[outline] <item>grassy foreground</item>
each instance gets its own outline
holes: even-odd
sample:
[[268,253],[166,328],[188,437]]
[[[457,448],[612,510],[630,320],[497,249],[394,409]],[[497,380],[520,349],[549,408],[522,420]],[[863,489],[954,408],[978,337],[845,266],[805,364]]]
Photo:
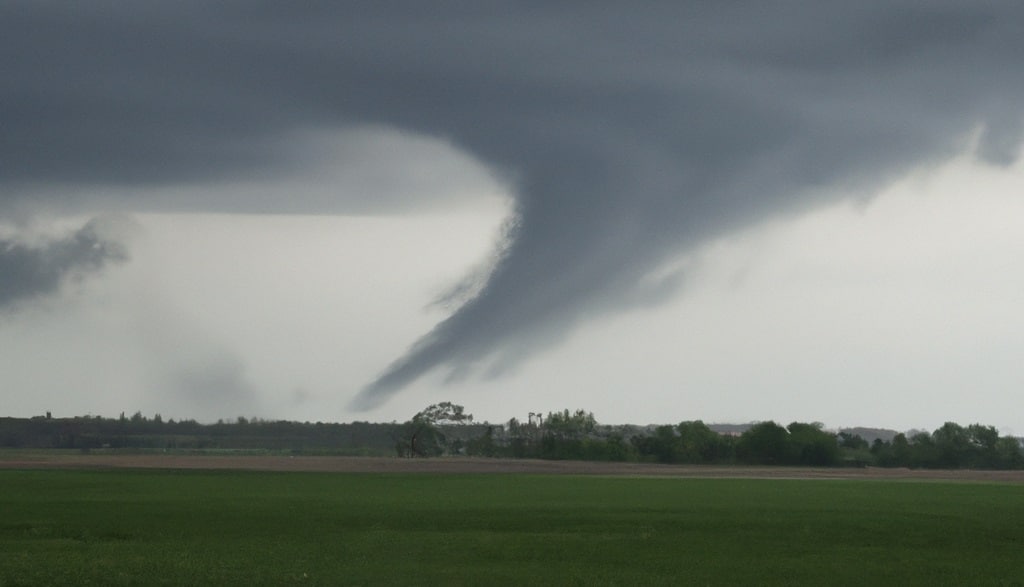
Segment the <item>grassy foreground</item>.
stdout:
[[183,471],[5,471],[0,471],[0,585],[223,585],[566,584],[587,585],[892,584],[1013,585],[1024,579],[1024,486],[994,484],[708,479],[653,479],[496,475],[397,475]]

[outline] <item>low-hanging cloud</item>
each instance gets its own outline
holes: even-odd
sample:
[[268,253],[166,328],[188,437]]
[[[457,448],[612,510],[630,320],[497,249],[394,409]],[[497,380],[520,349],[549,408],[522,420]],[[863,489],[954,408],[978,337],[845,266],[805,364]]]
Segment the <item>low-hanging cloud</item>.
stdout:
[[28,242],[11,239],[0,239],[0,310],[57,292],[63,283],[70,279],[80,279],[96,273],[109,264],[126,261],[128,257],[124,244],[104,234],[104,220],[94,219],[69,235],[46,240],[41,243]]
[[[556,341],[591,316],[665,298],[685,279],[665,267],[676,255],[712,237],[767,217],[801,210],[854,190],[867,191],[914,167],[939,162],[963,150],[973,136],[980,159],[1004,166],[1019,156],[1024,112],[1024,7],[1011,2],[877,1],[820,2],[782,10],[759,2],[653,3],[625,8],[619,3],[404,4],[400,5],[254,2],[146,4],[8,4],[0,10],[1,119],[0,195],[8,204],[45,196],[55,206],[105,186],[136,186],[140,207],[150,188],[302,173],[305,165],[288,139],[305,130],[383,126],[444,140],[488,164],[515,192],[514,223],[484,284],[452,291],[475,293],[360,392],[353,405],[370,408],[434,368],[500,367]],[[191,202],[195,208],[219,208],[215,189],[206,201]],[[289,211],[301,207],[285,194]]]

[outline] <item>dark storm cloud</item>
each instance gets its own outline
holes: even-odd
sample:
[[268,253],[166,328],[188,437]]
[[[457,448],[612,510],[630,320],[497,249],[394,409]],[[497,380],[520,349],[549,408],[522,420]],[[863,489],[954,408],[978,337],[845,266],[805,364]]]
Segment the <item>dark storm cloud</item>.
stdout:
[[96,221],[92,221],[70,235],[40,244],[30,244],[13,240],[0,240],[0,310],[17,303],[56,292],[65,280],[83,277],[101,270],[107,263],[125,261],[128,255],[122,245],[102,236]]
[[[662,2],[624,8],[621,3],[200,3],[6,3],[0,15],[0,91],[3,95],[0,183],[8,201],[43,186],[167,185],[302,172],[304,162],[287,138],[301,131],[384,125],[447,140],[484,161],[514,185],[517,217],[508,241],[483,288],[385,371],[356,401],[369,407],[437,366],[462,370],[487,359],[498,367],[562,336],[587,316],[668,296],[681,277],[664,271],[663,262],[702,240],[767,216],[800,210],[846,188],[869,189],[916,165],[936,162],[963,149],[970,133],[979,131],[978,156],[1005,165],[1019,154],[1024,90],[1024,6],[1010,2],[880,1],[785,3],[773,8],[762,2]],[[54,201],[74,196],[74,190],[50,189]]]

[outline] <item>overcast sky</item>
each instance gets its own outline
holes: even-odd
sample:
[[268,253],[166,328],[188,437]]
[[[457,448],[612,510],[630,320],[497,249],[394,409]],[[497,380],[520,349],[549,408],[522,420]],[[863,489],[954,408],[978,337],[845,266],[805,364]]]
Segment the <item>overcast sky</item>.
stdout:
[[3,415],[143,413],[207,421],[239,415],[316,421],[404,420],[429,403],[455,400],[480,419],[501,421],[533,411],[585,408],[605,423],[790,421],[932,429],[951,419],[1023,434],[1024,344],[1024,163],[1024,8],[1012,2],[821,2],[786,10],[756,2],[656,3],[623,10],[620,3],[462,3],[108,2],[62,4],[0,0],[0,368]]

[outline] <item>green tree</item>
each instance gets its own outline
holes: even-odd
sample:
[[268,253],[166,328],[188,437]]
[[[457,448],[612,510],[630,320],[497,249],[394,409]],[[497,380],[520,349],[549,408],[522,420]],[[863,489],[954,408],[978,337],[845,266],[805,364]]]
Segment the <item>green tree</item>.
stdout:
[[494,427],[488,425],[483,435],[469,440],[466,445],[466,453],[471,456],[498,457],[500,452],[499,448],[494,438]]
[[791,463],[812,466],[833,466],[839,463],[839,446],[836,436],[823,430],[823,424],[816,422],[812,424],[793,422],[788,426]]
[[970,424],[966,430],[968,440],[972,448],[973,457],[968,466],[975,468],[983,468],[987,469],[1000,468],[1000,459],[998,451],[999,435],[997,430],[991,426],[984,426],[980,424]]
[[1024,457],[1021,446],[1020,441],[1016,438],[1009,436],[999,437],[996,446],[997,461],[996,467],[1004,469],[1019,469],[1024,467]]
[[721,435],[711,429],[700,420],[682,422],[675,427],[679,434],[679,452],[680,462],[696,464],[707,464],[725,461],[729,456],[726,443]]
[[836,437],[840,452],[840,459],[841,463],[850,466],[865,466],[877,463],[877,457],[873,448],[864,438],[856,434],[845,431],[840,431]]
[[939,449],[931,435],[926,432],[919,432],[914,434],[908,439],[909,451],[908,465],[911,467],[934,468],[939,468],[941,459]]
[[669,463],[680,462],[682,451],[682,444],[675,428],[668,425],[663,425],[656,428],[653,434],[633,438],[633,444],[638,454],[645,460],[653,460],[663,463]]
[[632,446],[619,434],[612,434],[605,439],[604,442],[593,444],[594,458],[599,460],[616,461],[630,461],[635,460],[635,453]]
[[906,435],[902,433],[897,433],[893,439],[892,445],[894,464],[896,466],[910,467],[913,461],[913,450]]
[[473,420],[473,415],[465,413],[464,407],[450,402],[442,402],[437,404],[432,404],[417,414],[414,419],[418,418],[436,425],[450,425],[471,423]]
[[463,406],[447,402],[433,404],[418,413],[409,421],[404,424],[401,429],[401,437],[396,445],[396,449],[400,456],[413,457],[421,457],[438,456],[446,453],[449,447],[441,426],[464,424],[472,421],[472,415],[465,413]]
[[586,459],[588,438],[594,431],[596,427],[596,421],[592,413],[580,409],[572,413],[567,409],[560,412],[550,412],[541,425],[542,432],[540,442],[540,457],[548,459]]
[[751,464],[788,464],[792,462],[791,450],[788,431],[773,421],[766,421],[754,425],[741,435],[736,447],[736,455],[740,461]]
[[532,422],[523,423],[513,416],[506,425],[506,435],[508,439],[508,445],[507,450],[508,454],[514,458],[535,458],[540,456],[539,451],[540,428]]
[[593,432],[596,426],[596,421],[592,413],[581,409],[571,413],[566,409],[561,412],[550,412],[542,424],[545,435],[561,439],[580,439]]
[[870,448],[869,443],[859,435],[844,431],[838,433],[837,438],[840,447],[853,450],[866,450]]
[[975,449],[967,430],[954,422],[946,422],[942,427],[934,431],[931,438],[934,446],[934,460],[929,466],[950,469],[968,467],[974,459]]

